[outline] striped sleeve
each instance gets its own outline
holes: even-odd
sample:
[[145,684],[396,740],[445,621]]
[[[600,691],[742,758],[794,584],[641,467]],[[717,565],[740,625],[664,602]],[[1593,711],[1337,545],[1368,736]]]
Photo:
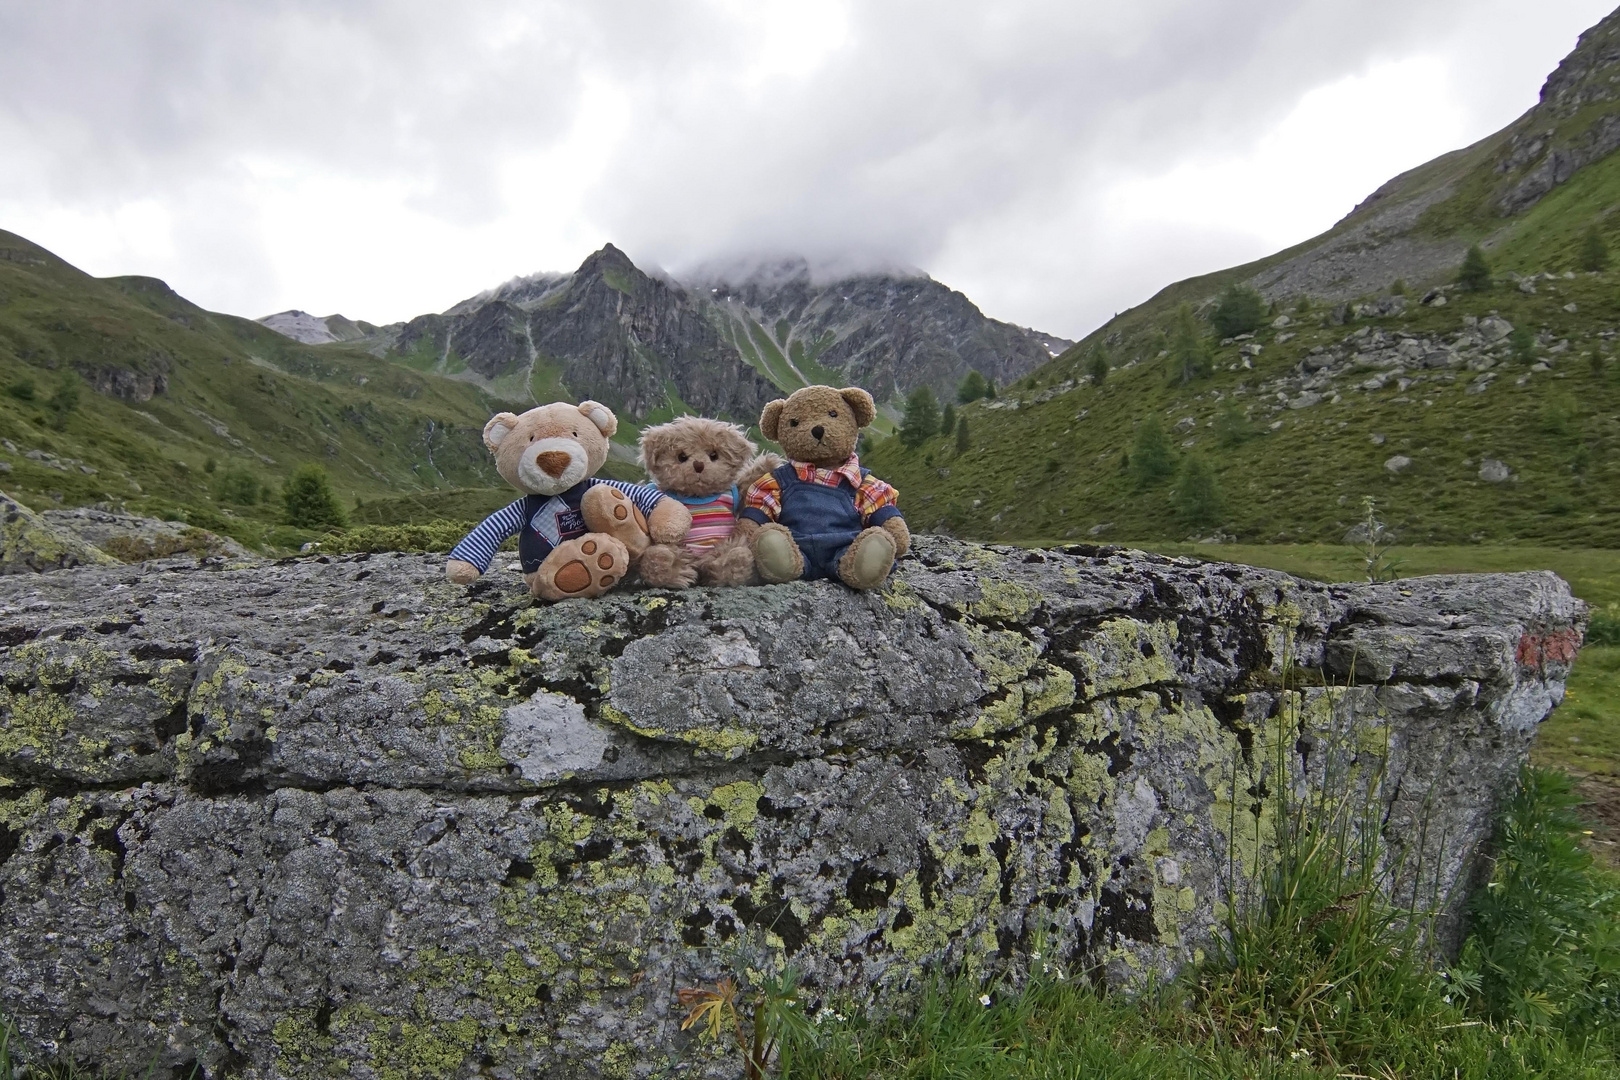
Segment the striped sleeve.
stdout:
[[667,496],[657,488],[649,484],[631,483],[602,478],[593,478],[592,486],[605,485],[621,490],[644,514],[650,515],[662,499]]
[[464,561],[477,567],[481,573],[486,571],[499,548],[507,539],[522,532],[525,525],[524,505],[526,500],[520,499],[490,515],[457,544],[448,555],[448,559]]
[[898,505],[898,492],[894,487],[868,473],[863,479],[855,497],[856,508],[866,526],[877,526],[890,519],[901,515]]
[[773,474],[767,473],[752,484],[744,499],[744,506],[739,516],[743,519],[765,524],[777,520],[781,508],[779,483]]

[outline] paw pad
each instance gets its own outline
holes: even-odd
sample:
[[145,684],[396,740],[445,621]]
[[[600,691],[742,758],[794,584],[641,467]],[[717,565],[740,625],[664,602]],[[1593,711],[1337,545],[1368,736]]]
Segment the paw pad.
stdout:
[[553,579],[556,587],[566,593],[577,593],[591,586],[591,571],[582,561],[572,561],[558,570]]

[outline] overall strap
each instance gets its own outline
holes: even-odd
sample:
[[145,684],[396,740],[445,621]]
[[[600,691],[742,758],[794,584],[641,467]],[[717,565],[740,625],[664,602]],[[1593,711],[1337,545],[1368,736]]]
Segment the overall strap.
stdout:
[[774,470],[771,475],[775,478],[780,488],[785,491],[788,487],[803,483],[799,479],[794,464],[787,463]]

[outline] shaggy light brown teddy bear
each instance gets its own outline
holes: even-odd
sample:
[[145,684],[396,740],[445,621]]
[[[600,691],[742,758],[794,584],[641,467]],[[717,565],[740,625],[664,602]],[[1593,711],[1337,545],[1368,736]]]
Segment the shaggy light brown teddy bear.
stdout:
[[501,476],[525,495],[489,517],[451,550],[446,567],[447,578],[461,585],[475,581],[488,567],[501,543],[517,534],[524,577],[534,595],[549,600],[597,596],[620,581],[651,542],[674,543],[687,533],[692,519],[685,506],[651,486],[594,478],[608,457],[608,440],[618,427],[616,417],[606,406],[587,400],[579,405],[556,403],[535,407],[520,416],[501,412],[488,421],[483,434]]
[[753,551],[748,540],[735,532],[742,501],[740,493],[757,479],[783,463],[776,454],[761,454],[739,425],[712,419],[687,416],[644,430],[640,442],[641,462],[655,486],[687,507],[693,519],[690,529],[678,544],[652,544],[640,558],[637,569],[645,583],[680,589],[696,583],[719,586],[738,586],[756,581]]
[[876,587],[886,579],[896,559],[909,551],[910,534],[898,507],[898,491],[861,467],[854,451],[859,431],[875,418],[875,404],[865,389],[810,385],[765,406],[759,425],[766,438],[779,442],[791,460],[755,482],[747,492],[740,529],[751,538],[759,573],[766,582],[833,577],[858,590]]

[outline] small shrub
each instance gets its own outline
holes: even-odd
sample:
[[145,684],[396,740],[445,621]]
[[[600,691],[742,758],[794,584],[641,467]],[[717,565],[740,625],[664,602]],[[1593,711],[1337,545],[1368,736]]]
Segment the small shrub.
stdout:
[[217,461],[210,455],[206,460],[204,466],[204,471],[209,474],[213,474],[217,468]]
[[1610,263],[1610,255],[1607,245],[1595,226],[1588,229],[1583,238],[1579,259],[1581,269],[1590,272],[1597,272],[1606,269]]
[[1519,789],[1508,805],[1497,834],[1495,868],[1489,887],[1478,890],[1471,905],[1472,929],[1452,976],[1485,1015],[1535,1028],[1555,1027],[1570,1035],[1596,1035],[1612,1047],[1620,1046],[1620,880],[1595,868],[1593,857],[1580,845],[1583,824],[1574,811],[1581,803],[1566,774],[1528,767],[1521,772]]
[[17,400],[25,402],[32,402],[36,399],[37,391],[35,381],[29,377],[22,377],[8,384],[5,393]]
[[217,483],[217,494],[220,501],[245,506],[255,505],[261,500],[263,493],[261,484],[251,471],[241,466],[234,465],[229,467],[221,474]]
[[314,529],[325,527],[342,529],[346,524],[346,515],[333,489],[327,471],[320,464],[310,463],[299,467],[285,483],[282,493],[285,523],[299,528]]
[[1391,285],[1389,291],[1392,296],[1401,296],[1403,297],[1408,295],[1408,287],[1403,278],[1397,278]]
[[1156,417],[1150,416],[1137,426],[1133,442],[1127,461],[1138,488],[1143,489],[1156,485],[1171,476],[1175,470],[1175,459],[1168,435]]
[[1585,638],[1586,645],[1614,647],[1620,647],[1620,606],[1610,605],[1608,608],[1591,612]]
[[1312,302],[1310,296],[1303,293],[1297,300],[1293,309],[1296,314],[1303,315],[1308,314],[1312,308]]
[[1255,433],[1252,423],[1235,401],[1228,400],[1218,411],[1215,422],[1215,432],[1218,444],[1228,448],[1237,447],[1253,438]]
[[1469,291],[1483,291],[1489,289],[1492,283],[1491,270],[1489,263],[1479,245],[1475,244],[1469,248],[1458,272],[1457,283]]
[[1232,285],[1221,295],[1211,319],[1211,323],[1217,335],[1224,338],[1252,332],[1259,327],[1266,309],[1263,299],[1256,290],[1242,285]]
[[908,396],[903,420],[899,432],[902,443],[913,450],[938,432],[940,420],[939,406],[931,389],[921,385]]

